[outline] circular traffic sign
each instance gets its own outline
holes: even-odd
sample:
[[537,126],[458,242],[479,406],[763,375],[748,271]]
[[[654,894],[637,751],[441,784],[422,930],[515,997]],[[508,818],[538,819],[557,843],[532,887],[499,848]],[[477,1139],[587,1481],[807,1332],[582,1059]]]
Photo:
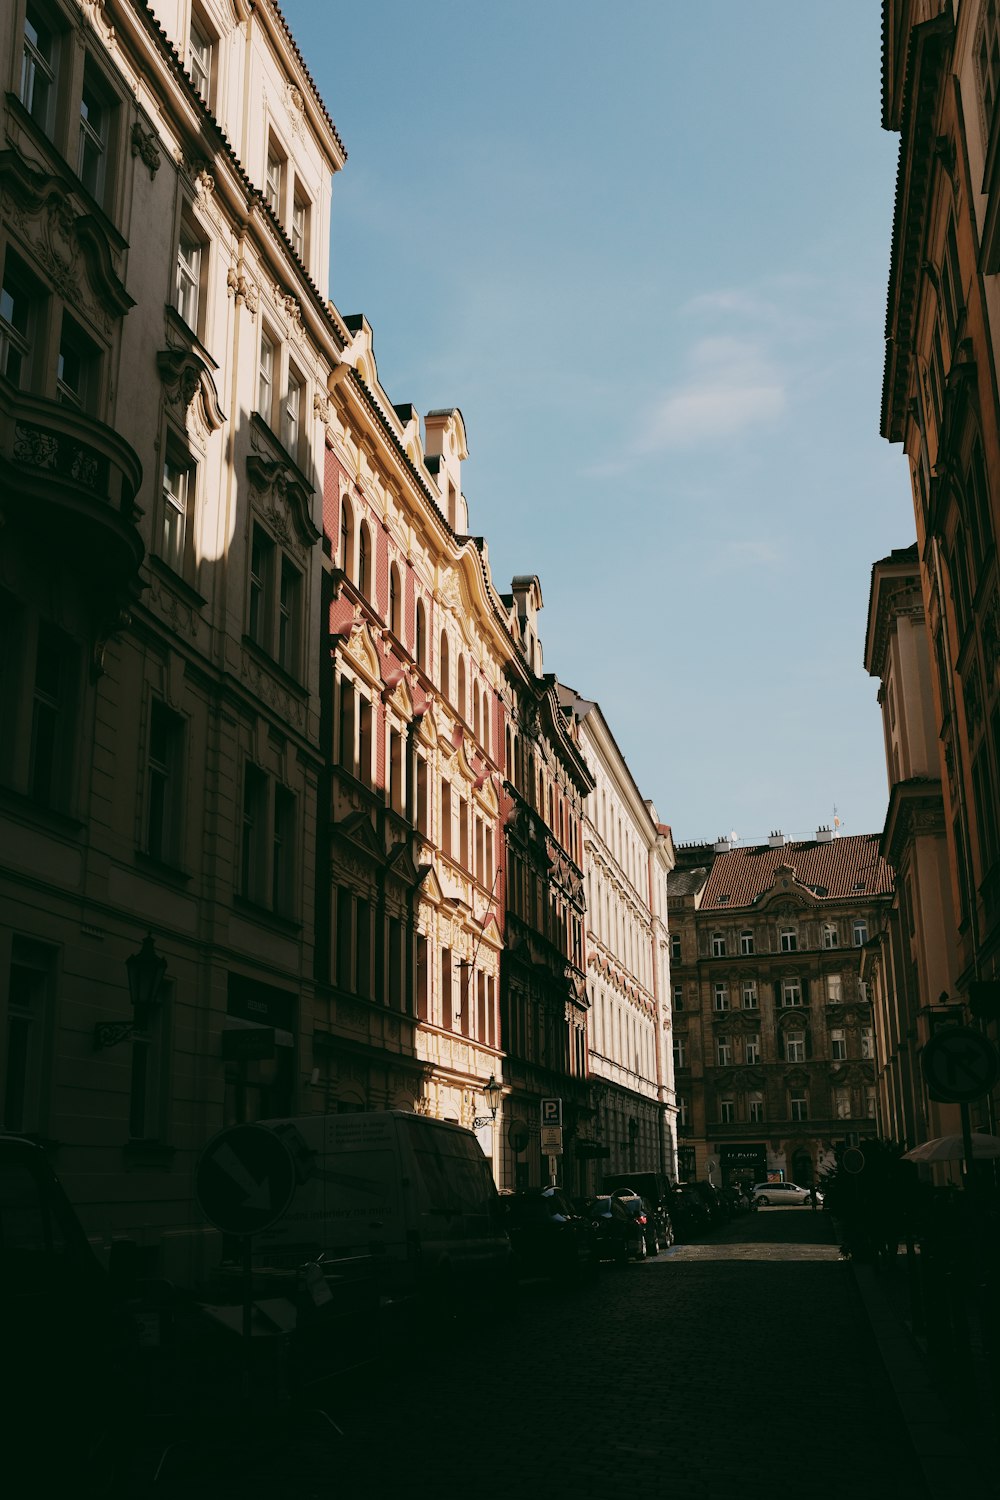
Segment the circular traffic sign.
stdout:
[[921,1056],[921,1066],[931,1099],[940,1102],[969,1103],[989,1093],[1000,1074],[1000,1060],[993,1044],[984,1034],[969,1027],[947,1027],[937,1032],[924,1046]]
[[228,1127],[216,1135],[203,1150],[196,1169],[195,1184],[196,1199],[206,1218],[224,1233],[239,1236],[248,1236],[268,1228],[286,1212],[295,1190],[296,1174],[293,1158],[282,1139],[266,1127],[250,1124]]
[[841,1165],[846,1172],[852,1175],[860,1174],[865,1169],[865,1158],[863,1152],[857,1147],[852,1146],[845,1149],[841,1158]]
[[507,1131],[507,1139],[510,1147],[516,1154],[525,1149],[530,1138],[530,1131],[528,1126],[524,1121],[515,1119],[509,1123]]

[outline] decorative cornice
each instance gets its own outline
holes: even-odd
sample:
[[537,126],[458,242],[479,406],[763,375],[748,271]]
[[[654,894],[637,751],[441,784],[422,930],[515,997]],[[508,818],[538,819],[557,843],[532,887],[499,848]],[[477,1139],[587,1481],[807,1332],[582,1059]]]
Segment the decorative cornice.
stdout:
[[227,420],[221,408],[213,376],[204,360],[191,349],[170,348],[157,352],[156,359],[160,377],[171,399],[180,402],[186,411],[195,399],[200,396],[201,415],[208,432],[218,430]]
[[247,457],[247,471],[251,482],[261,495],[272,495],[280,498],[287,507],[299,539],[303,545],[311,547],[320,539],[321,534],[312,520],[309,503],[312,492],[291,464],[280,459],[269,459],[258,453],[252,451]]

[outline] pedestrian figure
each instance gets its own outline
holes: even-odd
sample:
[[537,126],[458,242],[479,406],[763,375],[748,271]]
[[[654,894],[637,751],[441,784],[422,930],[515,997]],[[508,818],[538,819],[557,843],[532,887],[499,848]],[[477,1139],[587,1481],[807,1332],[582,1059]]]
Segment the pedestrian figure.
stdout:
[[811,1209],[815,1211],[817,1208],[817,1193],[815,1183],[810,1187],[809,1194],[809,1200]]

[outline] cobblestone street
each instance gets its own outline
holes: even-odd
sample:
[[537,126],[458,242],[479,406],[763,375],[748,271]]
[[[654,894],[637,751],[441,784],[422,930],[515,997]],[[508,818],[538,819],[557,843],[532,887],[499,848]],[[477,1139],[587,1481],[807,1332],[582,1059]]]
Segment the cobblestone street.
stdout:
[[841,1262],[828,1216],[802,1209],[769,1209],[737,1219],[702,1243],[680,1246],[642,1264],[603,1268],[594,1284],[575,1297],[528,1287],[515,1325],[475,1329],[464,1348],[427,1360],[418,1348],[403,1358],[409,1374],[378,1383],[368,1407],[355,1400],[339,1415],[372,1495],[457,1495],[480,1490],[499,1495],[564,1494],[668,1496],[672,1500],[709,1500],[726,1495],[785,1497],[924,1497],[927,1493],[849,1266]]

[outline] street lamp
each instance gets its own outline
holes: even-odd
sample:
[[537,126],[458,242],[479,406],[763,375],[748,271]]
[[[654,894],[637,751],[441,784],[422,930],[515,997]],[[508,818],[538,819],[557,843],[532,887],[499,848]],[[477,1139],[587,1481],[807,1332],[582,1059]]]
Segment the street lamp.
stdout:
[[473,1128],[478,1129],[495,1123],[502,1095],[502,1086],[496,1079],[492,1071],[489,1080],[482,1091],[486,1098],[490,1111],[490,1117],[476,1117],[473,1122]]
[[97,1022],[94,1029],[94,1046],[99,1050],[114,1046],[132,1036],[136,1028],[143,1028],[148,1024],[150,1015],[158,1002],[167,967],[167,960],[157,953],[152,935],[147,933],[139,951],[131,955],[125,962],[130,999],[133,1011],[133,1020],[129,1022]]

